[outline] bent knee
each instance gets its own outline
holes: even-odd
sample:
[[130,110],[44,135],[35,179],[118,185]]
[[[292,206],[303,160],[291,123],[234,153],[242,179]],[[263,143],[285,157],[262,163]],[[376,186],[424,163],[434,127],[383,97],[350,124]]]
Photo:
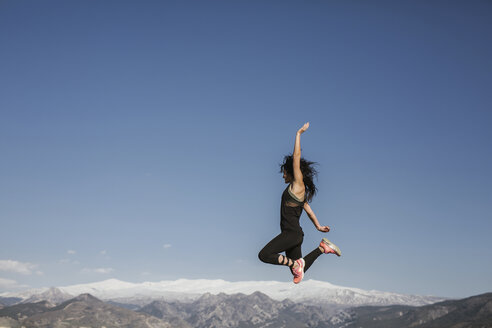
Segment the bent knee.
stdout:
[[266,263],[268,262],[269,254],[263,250],[261,250],[258,254],[258,256],[259,260]]

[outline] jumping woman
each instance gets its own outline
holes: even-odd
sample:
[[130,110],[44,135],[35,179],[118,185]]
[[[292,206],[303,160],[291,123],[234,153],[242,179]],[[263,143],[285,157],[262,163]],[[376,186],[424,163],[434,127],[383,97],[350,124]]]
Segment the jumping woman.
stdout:
[[[301,157],[301,151],[300,140],[301,134],[307,130],[309,126],[309,122],[297,131],[293,155],[285,156],[281,169],[285,183],[288,184],[282,195],[281,202],[280,225],[281,233],[268,243],[259,253],[259,259],[266,263],[288,266],[291,270],[294,277],[293,282],[297,284],[303,279],[304,274],[318,257],[322,254],[331,254],[341,255],[340,249],[334,244],[324,237],[318,247],[302,259],[301,247],[304,234],[300,225],[299,220],[303,210],[304,209],[318,231],[325,232],[331,231],[329,226],[321,226],[309,204],[317,190],[313,182],[313,178],[317,173],[313,166],[315,162],[310,162]],[[279,254],[285,251],[285,255]]]

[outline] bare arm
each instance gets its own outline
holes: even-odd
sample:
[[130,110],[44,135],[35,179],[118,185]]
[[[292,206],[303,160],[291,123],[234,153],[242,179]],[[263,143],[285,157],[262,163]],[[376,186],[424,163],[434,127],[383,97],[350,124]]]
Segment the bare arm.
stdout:
[[330,231],[330,227],[328,226],[321,226],[319,223],[315,214],[308,203],[306,202],[305,202],[303,207],[311,221],[312,221],[316,228],[318,230],[322,232],[328,232]]
[[309,122],[307,122],[297,131],[296,136],[294,149],[293,156],[293,169],[294,181],[293,183],[294,193],[296,193],[304,190],[305,187],[303,181],[303,176],[300,167],[301,151],[300,138],[302,133],[306,131],[309,127]]

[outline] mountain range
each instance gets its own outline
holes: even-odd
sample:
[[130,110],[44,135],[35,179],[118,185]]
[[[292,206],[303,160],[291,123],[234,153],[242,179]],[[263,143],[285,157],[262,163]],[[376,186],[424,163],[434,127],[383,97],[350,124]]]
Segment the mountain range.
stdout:
[[343,323],[335,328],[354,328],[358,327],[371,328],[390,328],[394,327],[403,328],[408,328],[412,327],[419,328],[492,328],[492,293],[487,293],[459,300],[450,300],[420,307],[402,306],[379,306],[375,307],[367,306],[353,308],[339,313],[343,315]]
[[144,313],[140,313],[105,303],[88,294],[82,294],[72,299],[57,305],[44,301],[33,303],[20,304],[5,308],[0,310],[0,327],[18,328],[22,327],[35,328],[87,327],[129,327],[170,328],[174,326],[155,317]]
[[131,304],[141,306],[156,300],[190,302],[197,300],[202,294],[209,293],[215,295],[222,293],[229,295],[240,293],[248,295],[258,291],[277,301],[289,300],[314,305],[328,305],[338,307],[350,307],[368,305],[377,305],[381,306],[394,305],[405,305],[418,306],[430,304],[444,300],[444,298],[430,296],[410,295],[338,286],[325,282],[313,280],[307,280],[297,285],[288,282],[268,281],[254,281],[232,282],[221,280],[192,280],[182,279],[171,281],[131,283],[113,279],[93,283],[54,288],[33,289],[15,293],[6,293],[0,294],[0,304],[5,299],[19,299],[26,304],[42,300],[47,300],[53,303],[57,303],[68,300],[78,295],[87,293],[102,300],[122,304]]
[[261,328],[298,328],[302,327],[317,328],[353,328],[357,327],[372,328],[398,327],[403,328],[469,328],[492,327],[492,293],[480,295],[460,300],[445,301],[419,307],[398,305],[388,306],[368,306],[348,308],[336,311],[328,305],[308,305],[287,300],[277,301],[260,292],[255,292],[250,295],[238,294],[228,295],[223,293],[216,295],[208,293],[191,302],[169,301],[154,301],[134,311],[101,301],[89,294],[83,294],[57,305],[46,301],[31,303],[21,303],[0,309],[0,327],[20,328],[102,327],[197,328],[244,328],[248,327]]

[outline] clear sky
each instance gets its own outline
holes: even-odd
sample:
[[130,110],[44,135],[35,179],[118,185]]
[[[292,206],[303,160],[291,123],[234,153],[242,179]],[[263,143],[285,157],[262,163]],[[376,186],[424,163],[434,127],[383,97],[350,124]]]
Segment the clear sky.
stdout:
[[292,152],[295,133],[307,120],[312,124],[302,138],[303,157],[319,163],[318,193],[311,205],[321,223],[332,226],[328,235],[317,232],[304,213],[301,221],[305,234],[303,253],[311,251],[324,235],[341,247],[343,257],[321,256],[305,277],[345,286],[413,294],[461,297],[492,291],[492,252],[490,238],[492,227],[492,2],[486,1],[42,1],[0,1],[0,292],[23,287],[60,286],[115,278],[132,282],[204,278],[208,279],[289,281],[292,277],[285,268],[260,263],[256,253],[279,232],[280,195],[285,187],[278,167],[284,155]]

